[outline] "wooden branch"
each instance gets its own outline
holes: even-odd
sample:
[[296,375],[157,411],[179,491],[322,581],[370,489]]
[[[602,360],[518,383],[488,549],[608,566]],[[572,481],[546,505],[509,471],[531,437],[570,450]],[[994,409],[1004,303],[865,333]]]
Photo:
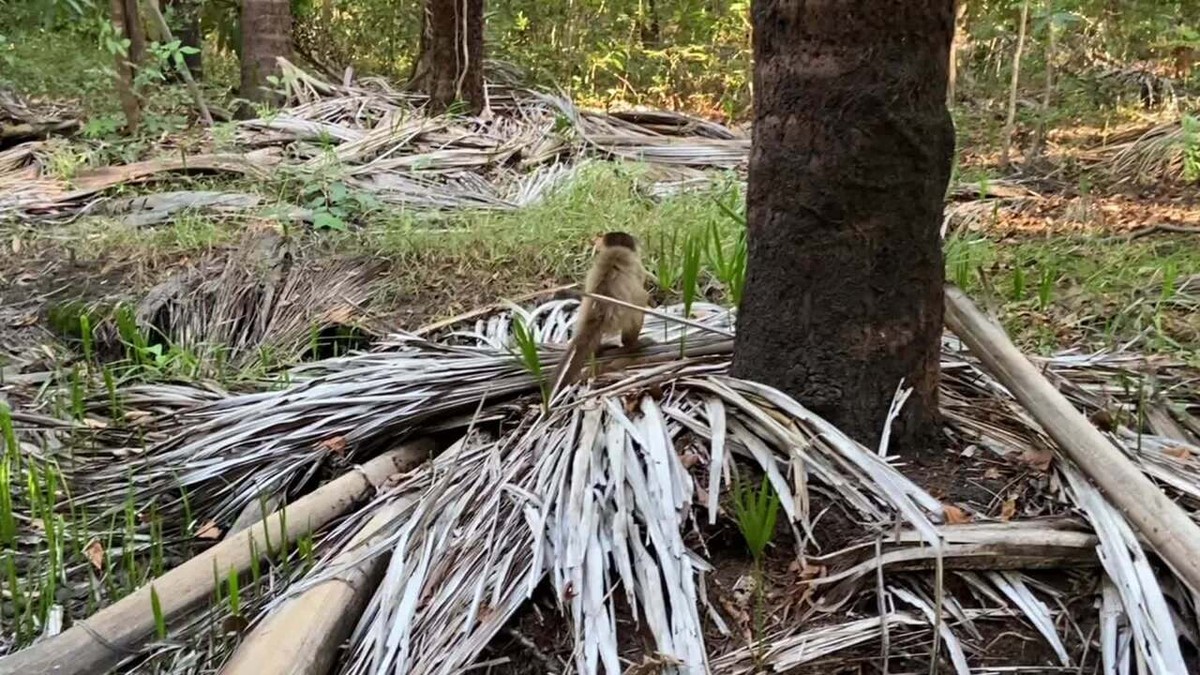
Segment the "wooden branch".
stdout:
[[421,337],[451,326],[457,323],[489,314],[495,311],[507,308],[509,303],[520,304],[534,299],[553,295],[577,287],[576,282],[547,289],[540,289],[506,300],[498,301],[476,309],[422,326],[413,331],[413,335]]
[[212,597],[215,581],[227,578],[231,572],[243,573],[249,570],[255,557],[262,558],[274,547],[293,544],[299,538],[324,526],[370,495],[394,474],[408,470],[425,460],[433,448],[433,442],[423,438],[388,452],[327,484],[248,529],[231,536],[85,620],[79,622],[63,633],[0,660],[0,675],[20,675],[51,672],[57,675],[86,675],[105,672],[140,648],[154,636],[155,621],[150,595],[156,590],[163,614],[168,624]]
[[1166,223],[1161,223],[1145,227],[1131,232],[1123,238],[1127,241],[1131,241],[1159,233],[1190,234],[1200,234],[1200,227],[1181,225]]
[[80,125],[79,120],[65,120],[41,123],[35,122],[20,123],[6,126],[0,123],[0,147],[11,145],[30,140],[43,138],[55,134],[67,134],[72,133],[78,129]]
[[[203,98],[202,94],[189,69],[185,64],[177,64],[172,59],[172,64],[184,79],[185,83],[206,126],[210,127],[214,125],[213,119]],[[175,39],[158,5],[158,0],[149,0],[148,4],[151,14],[162,33],[169,42]]]
[[355,564],[366,548],[384,536],[380,531],[400,513],[410,501],[402,499],[383,506],[330,564],[333,569],[347,567],[346,571],[288,601],[271,614],[246,637],[222,670],[220,675],[323,675],[329,672],[339,646],[349,635],[383,575],[390,555],[380,554]]
[[1058,445],[1121,511],[1151,546],[1195,592],[1200,592],[1200,527],[1064,397],[1013,344],[1002,329],[992,321],[959,289],[947,285],[945,316],[948,326],[1032,415]]

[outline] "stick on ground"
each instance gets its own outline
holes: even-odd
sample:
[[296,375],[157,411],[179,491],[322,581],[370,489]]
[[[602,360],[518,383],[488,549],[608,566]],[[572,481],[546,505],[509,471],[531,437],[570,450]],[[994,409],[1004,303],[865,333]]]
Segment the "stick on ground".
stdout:
[[289,600],[270,615],[247,636],[221,671],[221,675],[322,675],[329,672],[337,653],[338,646],[347,638],[382,577],[389,555],[379,554],[355,564],[367,547],[381,536],[380,531],[404,509],[406,500],[398,500],[384,506],[367,522],[342,553],[329,563],[333,570],[350,565],[345,571]]
[[214,579],[225,579],[233,570],[241,574],[250,568],[254,555],[265,556],[273,546],[288,545],[344,514],[371,494],[392,475],[413,468],[426,458],[434,447],[431,441],[423,439],[392,450],[327,484],[248,529],[233,535],[120,600],[58,635],[0,660],[0,675],[31,675],[35,673],[52,673],[56,675],[87,675],[105,672],[142,647],[155,633],[155,619],[151,603],[152,588],[156,590],[167,624],[212,597]]
[[1060,393],[1016,347],[1001,328],[984,314],[961,290],[947,286],[945,319],[948,326],[1032,415],[1066,454],[1103,492],[1178,575],[1196,592],[1200,592],[1200,527]]

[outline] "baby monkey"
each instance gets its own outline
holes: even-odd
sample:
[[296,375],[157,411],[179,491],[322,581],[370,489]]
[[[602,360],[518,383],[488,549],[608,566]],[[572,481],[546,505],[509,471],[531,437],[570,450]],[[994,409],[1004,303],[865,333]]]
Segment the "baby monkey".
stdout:
[[[605,335],[620,333],[623,348],[630,350],[638,347],[644,316],[641,311],[586,297],[582,301],[577,321],[575,335],[569,344],[553,380],[555,390],[576,381],[585,365],[598,349]],[[585,282],[585,289],[588,293],[610,297],[640,307],[647,306],[649,295],[645,289],[646,274],[637,250],[636,240],[630,234],[623,232],[608,232],[594,241],[596,256]]]

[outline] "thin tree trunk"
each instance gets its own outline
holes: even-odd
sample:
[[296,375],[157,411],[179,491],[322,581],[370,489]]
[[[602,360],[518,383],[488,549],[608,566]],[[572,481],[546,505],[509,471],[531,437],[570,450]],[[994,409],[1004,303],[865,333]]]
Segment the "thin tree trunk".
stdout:
[[[1036,162],[1044,152],[1046,143],[1054,86],[1054,60],[1056,56],[1056,43],[1057,39],[1054,21],[1052,15],[1047,22],[1047,41],[1045,59],[1045,77],[1041,109],[1036,133],[1027,163]],[[1048,12],[1053,12],[1053,5],[1051,1],[1047,6]]]
[[959,66],[958,61],[959,50],[966,32],[967,0],[963,0],[957,3],[955,15],[955,26],[953,39],[951,44],[948,76],[947,99],[950,104],[954,103],[956,95],[956,89],[958,70]]
[[[140,104],[133,87],[133,70],[131,66],[128,53],[124,54],[117,53],[115,57],[116,77],[115,83],[123,112],[126,120],[126,132],[132,134],[136,132],[140,124],[141,118]],[[128,31],[125,4],[124,0],[110,0],[110,10],[111,18],[118,37],[128,37]]]
[[290,58],[291,30],[292,17],[289,0],[243,0],[241,18],[242,47],[241,58],[241,77],[240,96],[254,102],[276,102],[279,96],[272,90],[268,77],[280,75],[278,58]]
[[661,45],[661,31],[657,8],[655,0],[645,0],[645,5],[639,4],[639,35],[642,45],[646,47],[655,47]]
[[138,0],[123,0],[123,9],[125,21],[126,35],[130,41],[129,52],[129,60],[134,71],[145,62],[146,54],[146,41],[145,32],[140,19]]
[[1002,166],[1006,167],[1010,166],[1010,156],[1013,134],[1015,130],[1015,119],[1020,69],[1026,35],[1026,29],[1029,6],[1029,0],[1024,0],[1021,9],[1018,40],[1014,54],[1008,104],[1008,108],[1003,140],[1001,162]]
[[937,387],[943,305],[942,208],[953,156],[954,128],[946,106],[947,73],[954,20],[953,0],[862,0],[858,2],[759,0],[752,5],[755,112],[748,196],[749,271],[739,313],[733,373],[786,391],[864,444],[877,444],[899,385],[914,390],[892,429],[893,449],[912,451],[937,444]]
[[425,0],[419,58],[413,73],[413,84],[416,89],[428,95],[431,112],[442,112],[459,102],[471,113],[478,113],[484,108],[485,100],[483,73],[483,0]]

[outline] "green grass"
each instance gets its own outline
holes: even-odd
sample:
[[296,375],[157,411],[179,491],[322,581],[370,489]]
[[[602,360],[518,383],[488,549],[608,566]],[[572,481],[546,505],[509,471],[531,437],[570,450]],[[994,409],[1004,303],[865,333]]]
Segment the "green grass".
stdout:
[[980,237],[948,241],[946,252],[948,279],[964,287],[972,296],[999,313],[1008,331],[1023,348],[1043,353],[1074,345],[1098,348],[1129,344],[1146,351],[1169,351],[1191,360],[1200,355],[1200,318],[1183,303],[1176,290],[1182,279],[1200,274],[1200,249],[1191,238],[1146,239],[1129,242],[1120,239],[1040,238],[999,243]]
[[[745,262],[740,194],[731,186],[653,201],[641,193],[642,169],[629,165],[595,165],[585,169],[577,180],[534,207],[515,212],[468,212],[431,216],[389,208],[376,209],[362,225],[342,231],[291,232],[312,253],[382,258],[393,262],[381,304],[427,305],[420,319],[434,319],[550,283],[577,280],[588,264],[591,238],[606,230],[626,230],[638,237],[660,301],[680,302],[685,286],[698,284],[734,299],[740,294]],[[1095,348],[1132,344],[1142,349],[1171,351],[1194,359],[1200,343],[1200,321],[1181,302],[1176,289],[1189,277],[1200,273],[1200,247],[1188,238],[1146,238],[1131,242],[1070,236],[994,241],[983,237],[955,238],[945,244],[947,277],[1001,316],[1014,339],[1024,348],[1038,353],[1080,344]],[[186,213],[161,226],[134,228],[105,219],[85,218],[65,227],[21,231],[21,235],[53,248],[65,241],[87,242],[76,251],[79,258],[138,260],[153,268],[237,243],[245,225]],[[699,261],[686,242],[708,242]]]

